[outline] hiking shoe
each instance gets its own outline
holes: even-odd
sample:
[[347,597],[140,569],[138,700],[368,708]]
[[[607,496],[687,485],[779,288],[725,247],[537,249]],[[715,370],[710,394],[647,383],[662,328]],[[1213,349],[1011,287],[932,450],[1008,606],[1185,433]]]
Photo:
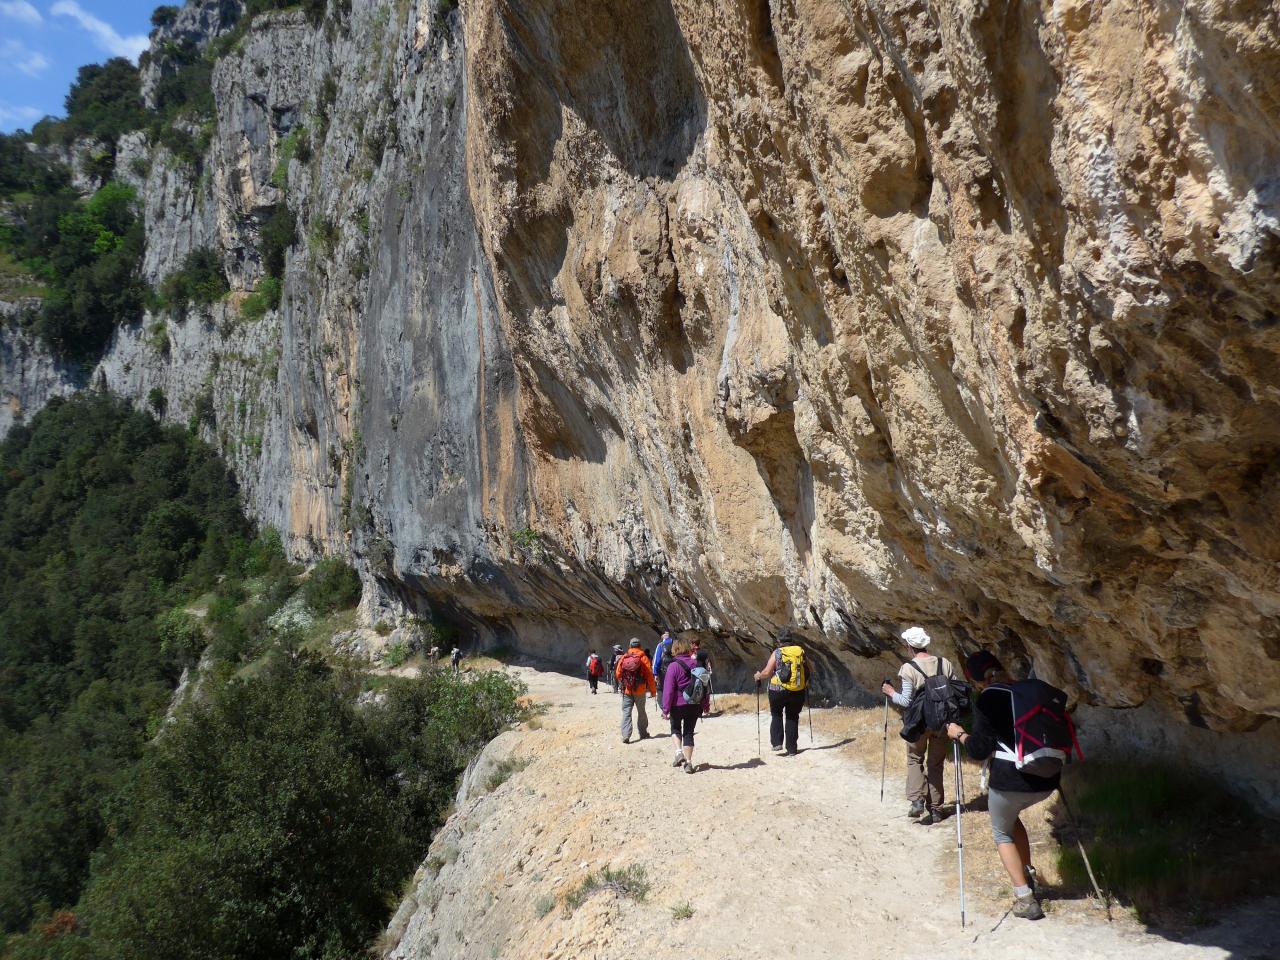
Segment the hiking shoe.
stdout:
[[686,765],[687,762],[686,759],[682,753],[675,755],[673,763],[673,767],[678,767]]
[[693,774],[696,769],[696,764],[686,763],[685,766],[685,772],[689,774]]
[[919,819],[925,812],[925,806],[923,800],[916,800],[911,803],[908,813],[908,816],[912,819]]
[[622,738],[622,742],[624,745],[629,743],[630,741],[629,735],[628,737],[626,737]]
[[942,818],[938,814],[931,810],[926,810],[919,818],[916,822],[921,825],[928,826],[940,822]]
[[772,751],[779,754],[784,751],[784,746],[781,744],[771,746]]
[[1043,919],[1045,915],[1040,905],[1033,894],[1024,897],[1015,898],[1012,910],[1013,915],[1020,918],[1031,920]]

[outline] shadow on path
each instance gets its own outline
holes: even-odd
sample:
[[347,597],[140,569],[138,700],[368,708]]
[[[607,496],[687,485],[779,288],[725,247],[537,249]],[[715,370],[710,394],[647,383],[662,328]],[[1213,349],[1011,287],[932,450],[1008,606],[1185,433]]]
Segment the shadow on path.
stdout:
[[764,766],[764,761],[758,757],[753,757],[750,760],[730,765],[720,765],[707,763],[700,765],[700,772],[714,770],[728,771],[752,769]]

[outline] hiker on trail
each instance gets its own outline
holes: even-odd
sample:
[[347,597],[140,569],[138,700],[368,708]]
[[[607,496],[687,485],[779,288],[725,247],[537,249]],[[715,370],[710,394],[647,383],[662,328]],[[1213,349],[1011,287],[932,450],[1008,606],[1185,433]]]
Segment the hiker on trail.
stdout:
[[459,647],[455,646],[452,650],[450,657],[451,668],[454,675],[458,675],[460,671],[460,666],[462,659],[462,653]]
[[663,679],[664,665],[672,654],[673,641],[669,631],[663,631],[660,642],[657,646],[652,660],[655,679],[659,690],[661,690]]
[[704,701],[702,717],[710,717],[714,693],[709,653],[699,649],[698,641],[694,640],[692,644],[692,652],[697,665],[707,670],[708,684],[707,696]]
[[[902,633],[902,638],[912,653],[912,658],[902,665],[898,674],[902,689],[900,693],[887,680],[882,686],[882,691],[895,705],[904,709],[904,727],[901,735],[907,742],[906,796],[910,803],[908,815],[925,826],[939,822],[945,817],[942,811],[944,799],[944,762],[950,749],[945,722],[926,723],[923,714],[925,707],[932,707],[924,689],[930,678],[944,677],[951,681],[955,676],[954,668],[948,659],[931,655],[926,650],[932,639],[920,626],[912,626]],[[960,719],[954,716],[945,719]]]
[[799,718],[805,702],[808,678],[803,649],[798,645],[789,643],[781,645],[772,652],[764,667],[753,675],[757,682],[769,679],[768,696],[771,715],[770,732],[771,747],[775,753],[794,757],[798,752]]
[[608,676],[613,692],[617,695],[620,691],[620,687],[617,675],[617,666],[624,653],[623,646],[614,643],[612,656],[608,668]]
[[600,678],[604,672],[603,664],[600,658],[594,650],[590,650],[585,666],[588,684],[591,692],[594,696],[598,693],[597,686]]
[[685,766],[686,773],[695,773],[696,767],[693,761],[695,727],[709,693],[709,675],[704,667],[699,666],[691,653],[692,645],[688,639],[681,638],[673,641],[666,669],[666,681],[663,686],[661,703],[664,718],[669,719],[673,743],[676,753],[673,766]]
[[629,742],[632,729],[632,709],[634,705],[639,740],[648,739],[648,721],[645,699],[658,694],[649,659],[642,647],[639,639],[633,638],[627,651],[618,661],[615,675],[622,689],[621,737],[624,744]]
[[1014,896],[1012,911],[1017,917],[1035,920],[1045,916],[1036,898],[1036,871],[1032,865],[1029,837],[1019,815],[1022,811],[1049,798],[1059,788],[1062,766],[1073,750],[1079,754],[1071,721],[1066,711],[1066,693],[1038,679],[1013,681],[994,654],[982,649],[968,657],[964,670],[979,691],[971,734],[954,722],[947,727],[947,736],[961,744],[975,761],[990,758],[989,807],[993,836],[1002,865],[1010,877]]

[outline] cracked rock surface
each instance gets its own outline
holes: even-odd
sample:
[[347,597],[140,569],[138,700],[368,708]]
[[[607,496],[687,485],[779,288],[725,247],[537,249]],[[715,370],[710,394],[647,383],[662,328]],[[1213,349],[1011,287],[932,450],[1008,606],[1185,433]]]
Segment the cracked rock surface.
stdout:
[[[261,15],[213,73],[219,124],[198,170],[154,150],[144,185],[149,277],[157,280],[193,247],[221,252],[234,292],[205,315],[156,318],[120,335],[94,378],[141,401],[159,386],[169,419],[185,423],[206,395],[214,414],[200,427],[234,462],[252,511],[284,532],[297,556],[350,550],[381,594],[535,653],[575,663],[584,642],[611,643],[663,624],[710,640],[726,675],[742,678],[783,630],[810,644],[831,693],[878,681],[898,628],[919,621],[952,655],[983,644],[1098,707],[1153,706],[1190,724],[1228,733],[1255,731],[1280,711],[1280,26],[1267,3],[931,3],[918,0],[462,0],[462,4],[353,2],[349,15],[314,27],[298,11]],[[280,310],[248,322],[236,307],[263,278],[261,227],[281,203],[297,215]],[[206,39],[228,27],[227,4],[200,0],[172,27]],[[284,144],[305,127],[311,151],[288,160]]]

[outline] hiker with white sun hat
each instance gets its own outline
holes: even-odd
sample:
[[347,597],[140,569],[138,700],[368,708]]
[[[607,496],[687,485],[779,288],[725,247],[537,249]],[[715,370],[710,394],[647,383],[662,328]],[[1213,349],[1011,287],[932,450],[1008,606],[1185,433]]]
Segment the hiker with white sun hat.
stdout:
[[[942,806],[944,801],[944,762],[951,749],[945,730],[925,729],[917,738],[907,741],[906,795],[910,804],[909,816],[925,826],[943,820]],[[915,695],[922,691],[928,678],[939,675],[951,678],[955,676],[954,668],[946,658],[932,655],[927,651],[932,639],[921,626],[912,626],[902,632],[901,637],[912,656],[899,670],[900,693],[887,679],[882,686],[882,692],[895,705],[905,710],[910,706]]]

